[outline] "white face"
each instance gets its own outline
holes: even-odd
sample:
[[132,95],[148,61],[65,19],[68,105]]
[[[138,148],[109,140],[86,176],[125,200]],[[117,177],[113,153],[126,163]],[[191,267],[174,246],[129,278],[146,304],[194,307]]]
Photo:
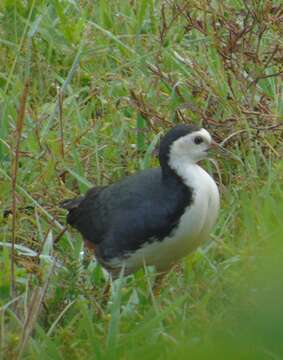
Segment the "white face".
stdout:
[[171,145],[169,157],[169,164],[174,168],[176,167],[173,165],[182,162],[191,163],[195,163],[207,157],[207,152],[212,142],[212,138],[206,129],[200,129],[202,130],[196,131],[178,139]]

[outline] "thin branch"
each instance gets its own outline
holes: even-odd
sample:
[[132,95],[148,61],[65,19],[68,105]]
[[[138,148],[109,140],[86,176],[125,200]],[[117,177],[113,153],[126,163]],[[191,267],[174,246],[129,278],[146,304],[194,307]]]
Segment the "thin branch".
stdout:
[[59,241],[63,235],[64,235],[68,228],[66,225],[54,239],[53,243],[56,244],[58,241],[59,243]]
[[24,87],[22,95],[20,99],[20,103],[17,116],[16,125],[16,138],[15,153],[13,157],[12,166],[12,174],[11,178],[12,182],[12,236],[11,259],[11,297],[16,297],[15,272],[15,254],[16,232],[16,200],[17,202],[16,196],[17,180],[18,168],[20,153],[20,145],[22,133],[24,122],[26,108],[26,104],[29,90],[29,83],[30,82],[26,81]]
[[[43,206],[27,192],[24,188],[17,184],[16,186],[16,190],[21,193],[28,199],[30,200],[33,205],[41,211],[41,213],[45,215],[47,220],[49,224],[52,224],[61,230],[65,227],[59,223],[54,216],[53,216],[45,209],[47,208]],[[6,179],[11,180],[11,177],[6,173],[4,169],[0,168],[0,174],[2,174]]]
[[273,77],[281,76],[283,75],[283,71],[280,71],[275,73],[264,75],[259,76],[250,83],[248,87],[253,86],[251,85],[255,85],[257,84],[259,80],[261,80]]
[[280,48],[278,44],[277,43],[269,58],[267,59],[265,64],[264,65],[265,69],[267,68],[276,54]]
[[64,159],[64,136],[63,117],[63,106],[64,94],[63,92],[59,87],[58,92],[58,96],[59,114],[60,134],[60,148],[62,159]]
[[49,285],[50,279],[55,269],[56,260],[54,260],[46,279],[43,287],[36,287],[33,292],[29,306],[28,313],[24,323],[24,327],[22,332],[21,339],[19,346],[19,350],[16,359],[19,360],[21,359],[26,346],[30,336],[35,326],[39,313],[42,304],[47,290]]

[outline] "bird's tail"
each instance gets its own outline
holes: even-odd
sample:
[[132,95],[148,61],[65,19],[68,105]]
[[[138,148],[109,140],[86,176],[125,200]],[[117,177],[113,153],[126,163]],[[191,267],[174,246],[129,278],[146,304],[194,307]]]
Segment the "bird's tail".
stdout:
[[59,204],[61,208],[65,209],[69,211],[70,211],[78,207],[81,203],[84,197],[80,197],[72,199],[67,199],[65,200]]

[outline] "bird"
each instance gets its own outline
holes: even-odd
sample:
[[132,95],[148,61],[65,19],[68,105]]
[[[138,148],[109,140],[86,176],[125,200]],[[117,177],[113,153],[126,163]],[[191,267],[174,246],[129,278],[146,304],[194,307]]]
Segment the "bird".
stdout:
[[175,126],[168,131],[160,141],[159,150],[159,167],[151,168],[139,171],[107,186],[94,187],[87,191],[85,195],[77,198],[63,201],[60,206],[68,211],[67,223],[79,231],[82,235],[86,246],[93,250],[97,261],[115,278],[123,270],[125,275],[130,275],[146,265],[155,267],[156,271],[161,273],[170,270],[179,260],[195,251],[208,237],[218,218],[220,199],[219,190],[213,178],[199,165],[200,161],[208,157],[211,148],[218,147],[207,130],[193,124],[181,124]]

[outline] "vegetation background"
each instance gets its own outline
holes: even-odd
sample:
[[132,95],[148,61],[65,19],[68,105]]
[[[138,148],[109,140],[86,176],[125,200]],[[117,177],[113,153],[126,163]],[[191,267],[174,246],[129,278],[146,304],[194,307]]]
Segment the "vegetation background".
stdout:
[[[163,0],[117,1],[95,0],[2,0],[0,4],[0,320],[0,359],[203,359],[283,359],[283,336],[282,239],[283,235],[282,138],[282,112],[283,9],[281,1],[239,0]],[[154,150],[161,135],[176,123],[194,123],[203,125],[221,142],[242,160],[218,159],[221,181],[215,167],[209,162],[203,164],[220,183],[222,195],[220,218],[210,241],[168,274],[159,297],[153,295],[154,270],[150,268],[113,283],[109,301],[105,296],[107,276],[89,254],[82,255],[83,246],[79,235],[69,229],[65,232],[65,213],[57,205],[62,200],[82,193],[92,184],[107,184],[127,174],[157,164]]]

